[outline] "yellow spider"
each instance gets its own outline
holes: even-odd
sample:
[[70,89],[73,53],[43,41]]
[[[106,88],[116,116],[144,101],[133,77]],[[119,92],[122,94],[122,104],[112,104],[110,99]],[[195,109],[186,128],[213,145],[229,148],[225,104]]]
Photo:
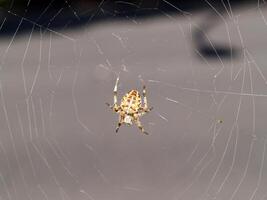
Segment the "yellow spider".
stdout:
[[121,125],[124,123],[128,125],[132,125],[134,121],[138,127],[142,132],[144,134],[148,135],[148,134],[144,129],[140,122],[139,117],[142,116],[147,113],[153,109],[153,107],[149,108],[148,107],[147,99],[146,94],[146,89],[144,85],[143,88],[143,98],[144,106],[141,105],[141,98],[139,92],[136,90],[132,90],[125,94],[122,99],[121,102],[120,106],[118,106],[117,101],[117,87],[119,79],[120,78],[117,78],[113,93],[114,93],[114,103],[115,104],[111,105],[108,103],[106,103],[114,112],[119,113],[119,120],[118,124],[116,128],[116,133],[117,133]]

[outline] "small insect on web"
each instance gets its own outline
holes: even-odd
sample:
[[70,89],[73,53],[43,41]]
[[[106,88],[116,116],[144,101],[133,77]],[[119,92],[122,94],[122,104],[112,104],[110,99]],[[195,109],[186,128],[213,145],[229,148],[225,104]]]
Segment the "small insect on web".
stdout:
[[125,94],[122,99],[120,105],[117,104],[117,90],[119,79],[120,78],[117,78],[113,93],[114,95],[114,103],[115,104],[111,105],[108,103],[106,103],[114,112],[119,113],[119,120],[118,124],[116,128],[117,133],[120,127],[124,122],[127,125],[133,125],[133,121],[138,127],[141,131],[144,134],[148,135],[141,123],[139,117],[140,117],[149,112],[154,108],[152,107],[148,108],[148,104],[146,94],[146,88],[144,84],[143,87],[143,98],[144,106],[142,106],[141,100],[141,96],[137,90],[132,90]]

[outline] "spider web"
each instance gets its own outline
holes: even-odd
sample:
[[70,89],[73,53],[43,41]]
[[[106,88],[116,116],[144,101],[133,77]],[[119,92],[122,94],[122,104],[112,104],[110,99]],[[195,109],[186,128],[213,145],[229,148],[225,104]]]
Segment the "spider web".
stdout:
[[[205,0],[198,3],[185,3],[168,0],[150,1],[60,1],[54,0],[39,6],[34,0],[22,3],[12,1],[2,7],[0,27],[0,200],[44,200],[151,199],[189,200],[196,199],[237,199],[260,200],[267,199],[266,187],[267,183],[266,133],[267,105],[266,69],[267,13],[265,1],[238,3]],[[148,103],[155,108],[140,119],[149,136],[142,135],[136,126],[122,126],[117,135],[114,131],[119,117],[105,106],[106,102],[113,103],[113,87],[119,77],[118,100],[131,89],[141,90],[143,83],[147,86]]]

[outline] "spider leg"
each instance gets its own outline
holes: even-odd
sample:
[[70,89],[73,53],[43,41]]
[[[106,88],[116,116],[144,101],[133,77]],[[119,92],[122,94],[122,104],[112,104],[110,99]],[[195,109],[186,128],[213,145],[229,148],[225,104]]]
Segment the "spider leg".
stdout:
[[142,108],[139,108],[139,116],[141,116],[145,115],[145,114],[150,112],[153,108],[154,107],[152,107],[145,109],[144,107],[140,107]]
[[144,113],[143,114],[150,112],[153,108],[153,107],[148,108],[148,105],[146,93],[146,87],[144,84],[143,89],[143,94],[144,104],[143,111]]
[[143,134],[148,135],[149,135],[144,129],[144,128],[141,123],[139,119],[137,117],[136,122],[136,124]]
[[117,133],[119,129],[122,124],[122,117],[120,117],[119,121],[116,128],[116,133]]
[[117,106],[117,91],[119,79],[119,76],[116,80],[116,81],[113,92],[114,98],[114,106]]
[[144,106],[144,110],[147,110],[148,108],[148,106],[146,94],[146,87],[144,84],[143,89],[143,94],[142,92],[143,96]]
[[116,130],[116,134],[118,132],[121,125],[120,121],[117,126],[115,132]]
[[113,101],[113,105],[111,105],[108,103],[105,104],[110,107],[114,112],[118,112],[120,109],[118,105],[117,104],[117,90],[118,86],[119,76],[116,80],[116,81],[113,92],[113,99],[114,97]]
[[112,106],[108,103],[107,102],[105,103],[108,107],[112,108],[114,106]]
[[108,103],[106,103],[107,106],[111,108],[114,112],[118,112],[120,109],[120,107],[116,105],[111,105]]
[[152,109],[153,111],[153,107],[149,107],[151,108],[145,108],[147,109],[143,108],[145,113],[147,113],[151,111]]

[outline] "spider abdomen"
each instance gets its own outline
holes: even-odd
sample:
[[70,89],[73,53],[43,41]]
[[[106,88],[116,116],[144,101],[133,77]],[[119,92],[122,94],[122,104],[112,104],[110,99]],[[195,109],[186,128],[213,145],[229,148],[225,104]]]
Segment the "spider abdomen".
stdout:
[[136,90],[131,90],[123,96],[122,100],[120,105],[124,112],[131,114],[136,113],[137,113],[139,109],[141,106],[141,98],[139,92]]

